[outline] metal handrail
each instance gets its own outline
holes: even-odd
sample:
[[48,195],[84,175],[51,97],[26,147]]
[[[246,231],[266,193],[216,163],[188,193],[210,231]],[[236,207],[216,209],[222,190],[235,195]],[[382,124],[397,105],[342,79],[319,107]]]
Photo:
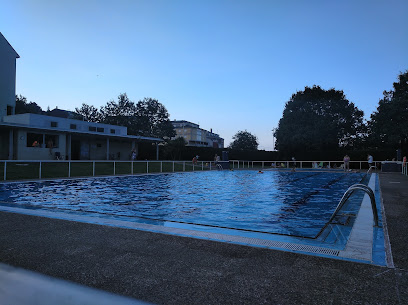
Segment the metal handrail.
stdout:
[[371,172],[372,169],[376,169],[376,167],[374,166],[370,166],[367,172],[367,174]]
[[376,205],[375,197],[374,193],[372,189],[366,185],[362,184],[355,184],[351,186],[350,186],[344,194],[339,203],[336,209],[333,213],[331,217],[319,232],[316,236],[315,238],[319,237],[327,226],[329,225],[347,201],[353,192],[357,190],[362,190],[368,194],[370,198],[371,205],[373,213],[374,220],[374,224],[377,228],[378,226],[378,213]]

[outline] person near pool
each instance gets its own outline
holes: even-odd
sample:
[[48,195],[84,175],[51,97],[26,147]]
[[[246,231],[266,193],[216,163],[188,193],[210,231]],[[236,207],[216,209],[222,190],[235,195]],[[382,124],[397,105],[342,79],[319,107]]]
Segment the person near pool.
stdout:
[[349,163],[350,161],[350,157],[347,155],[345,155],[343,159],[344,165],[344,170],[346,171],[350,169]]
[[136,160],[137,155],[136,150],[134,147],[131,152],[131,159],[132,161]]
[[373,156],[369,154],[368,153],[367,158],[369,167],[370,169],[372,165],[373,167]]

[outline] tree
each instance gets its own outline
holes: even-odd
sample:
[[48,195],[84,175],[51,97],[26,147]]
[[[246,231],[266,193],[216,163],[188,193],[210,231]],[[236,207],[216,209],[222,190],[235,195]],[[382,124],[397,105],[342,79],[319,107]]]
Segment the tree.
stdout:
[[322,89],[317,85],[312,88],[306,86],[304,91],[300,91],[292,95],[291,99],[286,103],[282,118],[280,119],[278,127],[274,134],[276,138],[276,147],[280,152],[293,153],[305,151],[334,150],[340,147],[354,147],[359,138],[364,131],[363,114],[353,103],[348,101],[343,92],[333,89],[326,90]]
[[98,110],[98,109],[91,105],[87,105],[84,102],[80,108],[75,108],[75,112],[76,114],[75,119],[77,119],[86,121],[91,122],[100,122],[101,120],[101,115]]
[[245,130],[246,131],[238,131],[233,137],[234,142],[230,143],[229,148],[239,150],[257,150],[258,148],[258,140],[256,136]]
[[107,103],[106,106],[102,107],[100,111],[101,119],[103,123],[122,126],[127,126],[129,134],[137,134],[137,120],[136,107],[134,102],[130,101],[126,93],[118,95],[118,101],[116,102],[112,100]]
[[162,138],[170,138],[175,137],[176,133],[172,124],[169,119],[169,115],[166,108],[160,103],[155,99],[149,98],[145,98],[136,104],[136,110],[137,122],[136,120],[138,134],[145,136],[157,137]]
[[182,155],[182,153],[187,143],[184,137],[177,137],[176,139],[170,140],[166,143],[165,148],[165,154],[171,158],[173,160],[180,160]]
[[376,111],[372,114],[369,123],[368,121],[369,133],[369,142],[373,147],[392,148],[401,148],[405,152],[407,152],[408,145],[407,141],[408,135],[408,70],[398,76],[398,82],[393,83],[393,90],[383,92],[384,97],[380,101]]
[[149,98],[145,98],[137,103],[136,105],[128,98],[126,92],[118,96],[117,102],[113,100],[109,101],[105,106],[101,107],[99,111],[94,107],[83,103],[81,108],[76,108],[76,112],[80,117],[82,119],[92,122],[98,122],[115,125],[124,126],[128,127],[128,134],[135,135],[140,135],[150,137],[166,138],[169,139],[176,135],[174,128],[169,119],[169,115],[165,107],[155,99]]
[[21,95],[17,96],[16,94],[16,103],[15,114],[30,113],[39,114],[43,114],[43,111],[41,107],[39,106],[34,102],[27,102],[27,98]]

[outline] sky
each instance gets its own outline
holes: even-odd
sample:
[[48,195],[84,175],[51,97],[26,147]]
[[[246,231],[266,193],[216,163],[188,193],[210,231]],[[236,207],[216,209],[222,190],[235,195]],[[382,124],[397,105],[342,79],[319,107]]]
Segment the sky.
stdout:
[[408,70],[408,0],[402,0],[306,0],[202,0],[117,0],[111,1],[79,0],[0,0],[0,31],[21,57],[17,61],[16,94],[21,94],[44,109],[48,107],[73,110],[85,103],[99,108],[125,92],[134,103],[146,97],[158,99],[168,110],[171,120],[185,120],[199,124],[201,128],[218,133],[228,146],[236,132],[246,130],[258,137],[259,149],[273,150],[272,129],[277,127],[286,104],[294,93],[304,90],[305,86],[318,85],[325,89],[343,90],[346,98],[364,112],[366,120],[375,111],[384,90],[391,90],[399,74]]

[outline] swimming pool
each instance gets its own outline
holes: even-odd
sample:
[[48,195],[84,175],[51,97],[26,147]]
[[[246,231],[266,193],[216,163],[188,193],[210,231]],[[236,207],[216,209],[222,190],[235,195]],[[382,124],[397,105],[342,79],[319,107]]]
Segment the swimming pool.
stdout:
[[285,241],[289,238],[295,238],[303,244],[316,244],[316,240],[329,248],[342,249],[346,244],[363,197],[363,193],[357,193],[351,197],[333,226],[329,226],[322,234],[321,230],[330,218],[344,192],[353,184],[361,182],[364,176],[360,173],[328,172],[295,172],[265,171],[262,175],[256,171],[220,171],[179,173],[151,175],[111,177],[0,184],[0,204],[4,206],[24,208],[34,210],[61,211],[73,214],[115,219],[123,221],[181,228],[211,232],[253,237],[272,238]]

